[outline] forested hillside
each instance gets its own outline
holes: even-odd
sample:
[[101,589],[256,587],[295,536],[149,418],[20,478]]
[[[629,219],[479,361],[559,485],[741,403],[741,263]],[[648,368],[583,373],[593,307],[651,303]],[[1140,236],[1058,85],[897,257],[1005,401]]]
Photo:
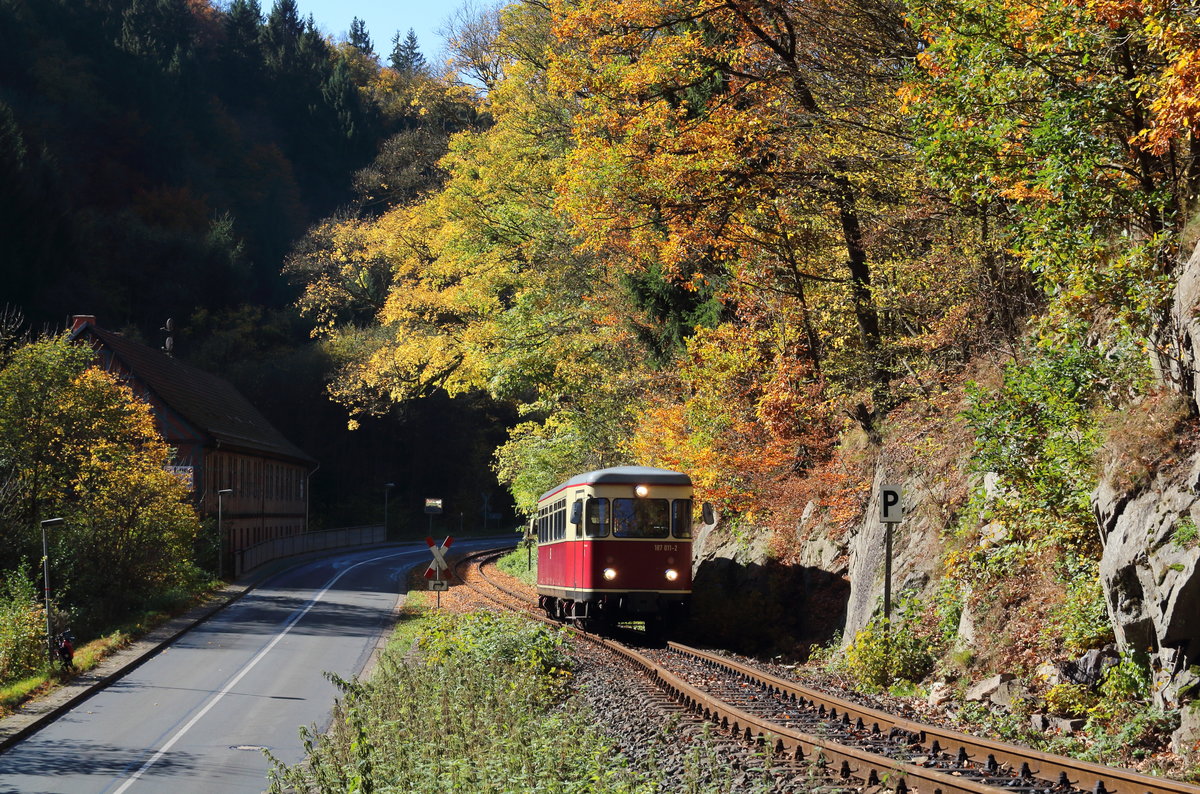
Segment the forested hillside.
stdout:
[[173,318],[175,356],[232,380],[288,437],[324,464],[314,483],[316,523],[325,526],[379,520],[383,482],[396,482],[397,516],[421,518],[419,504],[426,495],[444,496],[469,517],[479,516],[481,490],[502,498],[487,465],[491,448],[501,439],[506,412],[485,399],[455,405],[435,398],[379,421],[366,433],[347,433],[345,412],[324,397],[330,363],[291,304],[299,292],[281,271],[283,261],[311,225],[346,206],[369,212],[373,201],[410,199],[438,177],[436,163],[450,134],[484,122],[469,90],[435,76],[411,34],[380,30],[375,39],[357,19],[346,41],[330,40],[289,0],[216,3],[199,0],[4,0],[0,13],[0,304],[23,314],[31,331],[59,330],[72,313],[95,314],[102,326],[160,346],[166,319]]
[[[631,457],[691,471],[720,506],[779,527],[797,499],[779,490],[822,479],[824,490],[853,490],[862,484],[838,481],[837,443],[851,425],[879,444],[895,409],[961,387],[973,359],[994,351],[1010,362],[1007,389],[1047,388],[1081,422],[1097,404],[1126,402],[1155,388],[1151,375],[1176,355],[1162,333],[1197,178],[1188,142],[1193,120],[1187,85],[1194,43],[1170,7],[1068,3],[1053,5],[873,2],[648,4],[629,2],[517,3],[503,9],[480,76],[493,125],[452,138],[442,188],[379,212],[339,216],[318,227],[288,267],[307,285],[301,304],[343,362],[334,395],[357,409],[441,390],[460,395],[480,390],[519,404],[527,418],[497,455],[522,504],[565,472]],[[1001,427],[1005,403],[983,388],[972,403],[981,467],[1015,475],[1017,437],[1036,444],[1053,427]],[[1061,487],[1086,489],[1088,449],[1080,450]],[[1077,521],[1078,503],[1054,497],[1054,521]],[[1032,415],[1019,421],[1056,422],[1058,417]]]

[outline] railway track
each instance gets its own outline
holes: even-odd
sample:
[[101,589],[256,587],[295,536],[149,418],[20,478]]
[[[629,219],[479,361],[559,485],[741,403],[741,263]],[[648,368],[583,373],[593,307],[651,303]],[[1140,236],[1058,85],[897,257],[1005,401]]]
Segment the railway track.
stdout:
[[[637,665],[680,706],[719,725],[722,730],[758,745],[770,745],[775,754],[808,763],[842,779],[901,792],[928,794],[995,794],[1000,791],[1028,794],[1170,794],[1200,794],[1197,786],[1054,755],[904,719],[823,693],[718,655],[672,642],[665,647],[636,649],[614,640],[566,627],[579,636],[604,647]],[[472,588],[506,608],[532,609],[529,597],[497,583],[486,571],[487,553],[466,556],[459,564],[476,564],[493,593],[472,584]]]

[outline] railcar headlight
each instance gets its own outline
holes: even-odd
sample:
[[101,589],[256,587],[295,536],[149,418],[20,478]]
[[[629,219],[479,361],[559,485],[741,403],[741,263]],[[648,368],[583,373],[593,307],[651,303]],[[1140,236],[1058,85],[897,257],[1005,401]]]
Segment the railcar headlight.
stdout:
[[612,581],[616,578],[617,574],[616,570],[610,567],[604,569],[602,573],[604,579],[608,581]]
[[679,577],[679,572],[672,568],[668,568],[665,572],[665,576],[668,581],[675,582]]
[[636,485],[635,492],[638,497],[646,497],[649,492],[648,486],[643,484],[644,485]]

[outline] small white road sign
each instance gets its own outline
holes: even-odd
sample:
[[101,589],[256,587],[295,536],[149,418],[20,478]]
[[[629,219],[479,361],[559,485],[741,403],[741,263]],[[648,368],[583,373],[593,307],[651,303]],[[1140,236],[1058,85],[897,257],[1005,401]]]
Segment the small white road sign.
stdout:
[[435,542],[431,537],[427,537],[426,541],[433,556],[433,561],[424,574],[425,578],[430,579],[434,579],[440,571],[447,570],[448,566],[443,553],[449,548],[453,541],[452,537],[448,536],[440,547]]
[[428,589],[431,591],[448,591],[449,587],[449,583],[448,580],[438,579],[432,579],[428,581]]
[[900,523],[904,518],[903,487],[897,483],[888,485],[881,485],[880,492],[880,522],[885,523]]

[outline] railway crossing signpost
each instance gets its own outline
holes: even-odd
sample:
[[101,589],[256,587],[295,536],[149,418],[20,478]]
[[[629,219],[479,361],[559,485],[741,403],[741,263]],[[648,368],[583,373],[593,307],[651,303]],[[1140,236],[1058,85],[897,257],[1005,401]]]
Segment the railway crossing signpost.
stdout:
[[884,593],[884,613],[885,621],[890,625],[891,601],[892,547],[893,525],[902,522],[904,513],[903,494],[902,484],[886,484],[880,486],[880,520],[885,526],[885,570]]
[[448,589],[448,580],[443,580],[441,576],[442,571],[449,569],[444,554],[451,545],[454,539],[448,535],[445,540],[440,546],[436,544],[432,537],[427,537],[426,541],[434,559],[425,572],[424,577],[430,580],[428,589],[438,591],[437,605],[440,609],[440,592]]

